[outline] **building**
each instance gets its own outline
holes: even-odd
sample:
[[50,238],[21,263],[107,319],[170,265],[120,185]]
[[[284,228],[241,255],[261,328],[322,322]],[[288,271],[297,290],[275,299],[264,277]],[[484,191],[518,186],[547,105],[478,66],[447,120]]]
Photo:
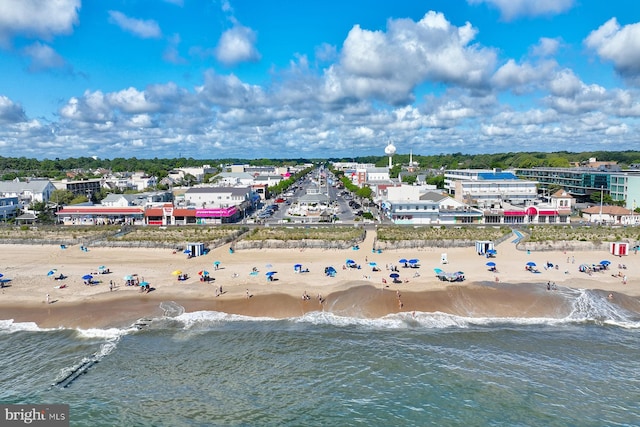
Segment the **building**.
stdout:
[[19,198],[14,196],[12,197],[0,197],[0,219],[5,222],[9,219],[15,218],[20,210]]
[[497,170],[489,169],[459,169],[455,170],[446,170],[444,173],[444,188],[450,196],[455,194],[455,183],[462,180],[467,181],[476,181],[479,179],[479,175],[483,173],[493,173]]
[[11,181],[0,181],[0,198],[17,198],[19,207],[21,208],[30,206],[33,202],[49,202],[52,194],[57,189],[48,179],[32,179],[25,181],[20,181],[16,179]]
[[588,167],[570,168],[537,167],[529,169],[516,169],[515,173],[519,178],[538,182],[543,188],[556,187],[561,187],[579,201],[584,201],[588,200],[593,192],[599,192],[602,190],[609,194],[611,172],[604,171]]
[[640,216],[633,213],[633,211],[619,206],[593,206],[582,211],[582,218],[586,221],[592,223],[614,225],[635,225],[640,224]]
[[626,171],[621,173],[615,173],[610,176],[610,185],[609,192],[612,199],[618,201],[624,200],[626,209],[635,210],[640,202],[640,173],[637,171]]
[[72,180],[67,179],[59,181],[52,181],[52,183],[56,189],[70,191],[76,196],[85,196],[90,199],[94,196],[93,195],[101,190],[104,181],[100,179]]
[[420,225],[425,224],[469,224],[482,222],[482,211],[474,209],[446,195],[431,191],[426,191],[418,186],[387,187],[387,199],[381,204],[384,215],[396,224]]

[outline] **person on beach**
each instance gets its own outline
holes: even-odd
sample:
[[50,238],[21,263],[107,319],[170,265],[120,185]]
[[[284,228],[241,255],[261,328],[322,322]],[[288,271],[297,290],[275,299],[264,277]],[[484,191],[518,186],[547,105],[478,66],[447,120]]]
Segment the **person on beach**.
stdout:
[[246,298],[248,299],[250,298],[250,294],[248,289],[246,289]]
[[46,304],[50,304],[50,296],[47,292],[46,297]]
[[110,292],[113,291],[113,285],[114,287],[113,283],[113,282],[114,281],[110,280],[110,287],[109,285]]

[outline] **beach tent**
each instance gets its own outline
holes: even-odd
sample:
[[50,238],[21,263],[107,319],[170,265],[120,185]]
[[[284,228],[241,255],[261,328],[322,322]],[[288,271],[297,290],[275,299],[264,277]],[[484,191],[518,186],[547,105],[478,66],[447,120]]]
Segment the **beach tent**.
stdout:
[[448,264],[448,262],[447,253],[442,253],[441,256],[441,263],[444,264]]
[[610,253],[616,256],[619,256],[628,255],[629,251],[629,243],[627,242],[613,242],[611,243],[610,244]]
[[482,240],[484,241],[476,241],[475,245],[476,251],[479,255],[483,255],[487,253],[489,250],[493,250],[494,248],[494,243],[491,241],[486,241]]
[[200,242],[196,243],[187,243],[186,246],[185,253],[187,253],[194,257],[204,255],[205,253],[205,247],[204,243],[198,243]]

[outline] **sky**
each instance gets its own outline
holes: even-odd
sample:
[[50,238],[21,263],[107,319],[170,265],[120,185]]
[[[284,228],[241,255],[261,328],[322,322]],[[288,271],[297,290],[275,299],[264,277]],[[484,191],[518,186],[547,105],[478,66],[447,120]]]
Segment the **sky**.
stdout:
[[102,159],[191,157],[197,159],[312,158],[382,156],[387,145],[393,143],[398,153],[428,155],[543,151],[640,150],[640,2],[633,0],[108,0],[0,0],[0,156],[45,159],[94,156]]

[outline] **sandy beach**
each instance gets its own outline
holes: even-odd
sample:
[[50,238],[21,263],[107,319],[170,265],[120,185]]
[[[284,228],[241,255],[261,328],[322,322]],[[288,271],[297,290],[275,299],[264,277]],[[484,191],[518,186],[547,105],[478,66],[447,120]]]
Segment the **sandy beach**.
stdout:
[[[612,293],[613,300],[637,310],[640,293],[640,279],[635,255],[614,257],[606,251],[532,252],[520,251],[508,240],[497,246],[497,257],[490,259],[478,255],[473,247],[448,249],[390,250],[379,253],[371,251],[375,232],[369,232],[359,250],[281,249],[229,251],[229,245],[216,248],[204,256],[188,258],[185,254],[164,249],[134,249],[90,247],[84,252],[78,245],[63,249],[59,246],[0,245],[0,272],[5,285],[0,291],[0,319],[12,319],[17,322],[34,322],[43,327],[105,327],[130,325],[138,319],[162,315],[161,302],[173,301],[189,311],[210,310],[243,315],[279,318],[300,316],[311,311],[323,310],[346,316],[377,317],[399,312],[441,312],[473,317],[564,317],[570,308],[564,306],[558,295],[563,288],[601,290],[604,299]],[[450,272],[462,271],[467,279],[462,282],[444,282],[435,277],[434,268]],[[610,269],[590,274],[578,271],[579,264],[597,264],[604,260],[611,260]],[[141,292],[140,285],[125,286],[125,276],[131,276],[134,282],[148,281],[151,292]],[[419,260],[420,268],[407,268],[398,262],[402,258]],[[389,269],[397,266],[400,283],[392,283]],[[334,278],[324,275],[327,266],[333,266],[337,272]],[[496,262],[497,272],[488,271],[487,261]],[[345,268],[347,259],[353,260],[360,268]],[[87,285],[82,277],[88,274],[93,276],[93,284]],[[177,271],[188,274],[188,280],[178,281]],[[528,262],[536,263],[534,273],[524,268]],[[209,272],[210,281],[200,281],[202,271]],[[448,264],[440,262],[443,251],[447,254]],[[294,264],[301,264],[304,272],[295,272]],[[547,284],[554,284],[559,291],[547,290]],[[272,281],[267,280],[266,272],[274,272]],[[54,280],[60,274],[67,277],[63,280]],[[370,263],[376,263],[377,272]]]

